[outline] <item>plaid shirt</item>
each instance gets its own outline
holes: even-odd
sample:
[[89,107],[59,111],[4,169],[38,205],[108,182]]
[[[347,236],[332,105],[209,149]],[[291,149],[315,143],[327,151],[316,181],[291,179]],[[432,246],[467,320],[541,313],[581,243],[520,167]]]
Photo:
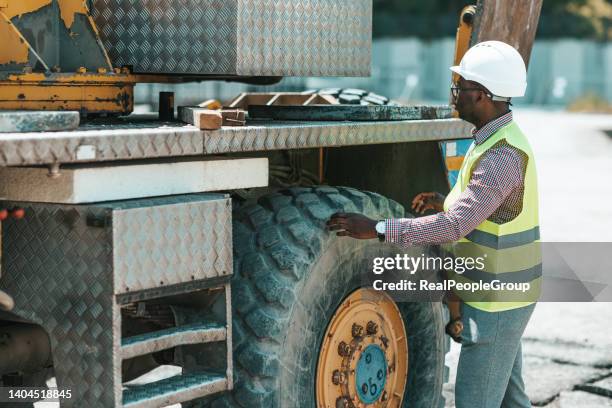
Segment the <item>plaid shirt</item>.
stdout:
[[[386,241],[399,244],[404,246],[438,244],[456,241],[468,234],[486,219],[500,224],[513,220],[522,210],[522,201],[524,189],[524,177],[527,161],[526,154],[503,141],[498,143],[484,153],[474,168],[469,184],[456,201],[449,207],[448,211],[413,219],[386,219]],[[513,120],[512,111],[488,123],[480,129],[472,131],[474,143],[480,145],[498,130]]]

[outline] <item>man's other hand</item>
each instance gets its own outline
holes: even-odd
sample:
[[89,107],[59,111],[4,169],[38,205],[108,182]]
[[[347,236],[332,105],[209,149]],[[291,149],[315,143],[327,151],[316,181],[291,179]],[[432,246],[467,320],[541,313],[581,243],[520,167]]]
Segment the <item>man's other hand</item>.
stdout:
[[431,209],[437,212],[442,212],[445,198],[442,194],[435,192],[424,192],[419,194],[413,199],[412,204],[412,208],[416,214],[423,214],[427,210]]
[[355,213],[337,213],[332,215],[327,224],[329,231],[337,231],[337,236],[347,236],[358,239],[374,239],[378,237],[375,227],[378,221],[373,220],[361,214]]

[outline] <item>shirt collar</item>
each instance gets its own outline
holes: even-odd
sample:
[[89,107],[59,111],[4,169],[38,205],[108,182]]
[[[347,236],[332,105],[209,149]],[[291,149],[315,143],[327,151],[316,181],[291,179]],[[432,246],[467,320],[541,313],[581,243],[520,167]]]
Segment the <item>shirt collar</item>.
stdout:
[[489,122],[479,129],[472,129],[472,135],[476,145],[479,145],[486,141],[489,137],[495,133],[501,128],[509,123],[513,120],[513,114],[511,110],[509,112]]

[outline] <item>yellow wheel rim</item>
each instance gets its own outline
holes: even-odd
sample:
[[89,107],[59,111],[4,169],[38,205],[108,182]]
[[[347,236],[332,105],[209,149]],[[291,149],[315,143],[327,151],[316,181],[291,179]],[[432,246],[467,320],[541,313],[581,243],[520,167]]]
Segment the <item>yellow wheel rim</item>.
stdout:
[[326,331],[319,356],[316,377],[316,388],[317,408],[391,408],[400,407],[403,399],[408,369],[408,348],[405,328],[402,317],[395,303],[387,294],[367,289],[359,289],[346,298],[338,308],[332,318]]

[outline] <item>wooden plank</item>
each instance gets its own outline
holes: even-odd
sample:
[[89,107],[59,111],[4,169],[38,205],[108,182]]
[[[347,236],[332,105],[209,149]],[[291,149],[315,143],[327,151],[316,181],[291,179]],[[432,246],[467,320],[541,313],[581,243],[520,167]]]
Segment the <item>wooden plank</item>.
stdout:
[[178,108],[179,119],[186,123],[192,124],[202,130],[217,130],[224,126],[245,126],[246,122],[246,111],[239,109],[229,109],[213,110],[194,107],[183,106]]
[[246,126],[246,111],[239,109],[222,109],[221,112],[223,119],[223,126]]
[[472,45],[485,41],[496,40],[505,42],[515,47],[523,57],[527,66],[529,61],[537,29],[543,0],[478,0],[472,41]]
[[447,106],[373,106],[351,105],[320,105],[298,106],[273,106],[251,105],[249,109],[249,118],[254,119],[292,120],[299,121],[393,121],[435,119],[445,119],[451,117],[451,108]]
[[202,130],[216,130],[221,128],[223,124],[223,117],[220,111],[216,110],[205,109],[197,107],[179,107],[178,112],[180,120],[186,123],[189,123]]

